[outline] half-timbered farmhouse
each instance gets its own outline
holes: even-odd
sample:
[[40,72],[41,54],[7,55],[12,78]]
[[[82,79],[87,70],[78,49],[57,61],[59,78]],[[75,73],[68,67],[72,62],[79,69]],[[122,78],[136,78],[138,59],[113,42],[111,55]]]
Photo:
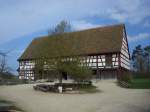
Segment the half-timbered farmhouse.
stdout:
[[[125,25],[123,24],[118,24],[120,25],[115,25],[107,26],[96,28],[85,30],[74,32],[66,33],[58,35],[48,36],[37,38],[34,39],[27,48],[18,60],[19,64],[18,73],[19,71],[19,78],[22,79],[30,79],[34,80],[35,78],[35,74],[34,69],[36,61],[37,60],[44,57],[47,58],[57,57],[57,51],[55,51],[55,47],[59,46],[65,48],[63,47],[68,48],[72,51],[76,49],[78,50],[77,55],[82,59],[82,63],[86,63],[93,71],[93,75],[94,75],[98,78],[108,78],[120,76],[122,72],[130,70],[130,59],[129,50],[126,32]],[[66,55],[64,50],[64,54],[62,54],[62,57],[66,57],[71,60],[71,56],[68,54]],[[40,52],[45,50],[45,53]]]

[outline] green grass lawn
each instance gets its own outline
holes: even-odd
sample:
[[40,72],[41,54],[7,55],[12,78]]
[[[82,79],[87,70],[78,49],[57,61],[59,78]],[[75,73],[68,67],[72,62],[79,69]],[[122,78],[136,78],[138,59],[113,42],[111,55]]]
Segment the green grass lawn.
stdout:
[[130,85],[131,83],[131,88],[140,89],[150,89],[150,79],[132,79]]
[[99,91],[96,86],[90,85],[88,86],[81,86],[78,88],[80,92],[81,91],[87,93],[94,93],[99,92]]

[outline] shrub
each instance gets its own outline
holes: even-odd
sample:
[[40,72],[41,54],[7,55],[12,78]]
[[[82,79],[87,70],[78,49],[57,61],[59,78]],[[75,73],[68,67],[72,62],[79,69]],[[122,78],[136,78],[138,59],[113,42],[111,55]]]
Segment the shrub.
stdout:
[[86,67],[76,67],[75,69],[75,67],[71,70],[70,68],[71,72],[69,73],[71,77],[75,82],[82,83],[91,79],[92,77],[92,73],[90,69]]

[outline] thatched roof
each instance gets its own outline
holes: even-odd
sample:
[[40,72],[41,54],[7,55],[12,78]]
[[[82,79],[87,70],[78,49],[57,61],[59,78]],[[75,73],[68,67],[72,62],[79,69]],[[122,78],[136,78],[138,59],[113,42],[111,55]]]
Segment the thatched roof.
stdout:
[[123,33],[124,25],[122,24],[118,25],[115,25],[102,27],[91,29],[81,31],[66,33],[60,35],[46,36],[38,38],[35,38],[30,44],[18,60],[34,59],[43,57],[47,57],[47,58],[60,56],[75,55],[85,55],[96,54],[107,53],[120,52],[122,43]]

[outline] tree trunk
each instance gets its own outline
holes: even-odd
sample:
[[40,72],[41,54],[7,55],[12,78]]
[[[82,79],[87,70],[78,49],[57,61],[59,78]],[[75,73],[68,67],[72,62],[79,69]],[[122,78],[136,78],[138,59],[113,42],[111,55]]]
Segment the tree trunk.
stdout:
[[59,73],[59,82],[62,86],[62,73]]

